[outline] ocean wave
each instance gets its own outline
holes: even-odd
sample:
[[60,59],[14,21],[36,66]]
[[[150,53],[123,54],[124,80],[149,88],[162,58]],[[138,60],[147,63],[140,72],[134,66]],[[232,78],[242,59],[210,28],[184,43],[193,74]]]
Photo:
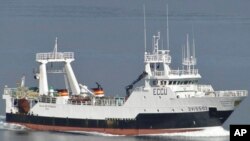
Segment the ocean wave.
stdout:
[[[142,135],[137,135],[140,136],[144,136],[167,137],[200,137],[224,137],[229,136],[229,131],[225,130],[224,128],[220,126],[215,126],[217,127],[207,127],[203,129],[205,130],[199,131],[186,132],[180,133],[170,133],[160,134]],[[78,134],[88,135],[101,136],[125,136],[123,135],[116,135],[104,133],[94,132],[76,131],[68,131],[63,133]]]
[[[82,135],[80,134],[84,135],[88,135],[101,136],[112,136],[110,137],[115,136],[126,136],[124,135],[117,135],[105,133],[95,132],[80,131],[67,131],[63,133],[77,134],[78,134]],[[60,132],[62,132],[61,130]]]
[[23,131],[27,129],[27,128],[21,125],[12,123],[8,123],[5,121],[6,117],[2,115],[0,115],[0,130],[8,130],[19,131]]
[[0,115],[0,121],[5,121],[6,117],[4,115]]

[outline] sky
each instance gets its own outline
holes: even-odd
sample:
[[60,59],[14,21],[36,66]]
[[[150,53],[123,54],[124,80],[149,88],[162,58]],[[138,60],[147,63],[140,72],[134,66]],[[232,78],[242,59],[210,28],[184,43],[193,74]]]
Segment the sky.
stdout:
[[[72,1],[62,0],[45,0],[41,1],[27,0],[0,0],[0,62],[1,66],[0,73],[0,89],[2,92],[5,85],[9,87],[15,87],[17,82],[21,80],[22,75],[26,75],[26,86],[37,86],[37,81],[33,79],[33,71],[38,66],[35,60],[35,54],[39,52],[49,52],[53,50],[55,37],[58,37],[58,51],[70,51],[75,52],[75,61],[71,64],[79,82],[90,87],[95,87],[95,82],[99,82],[103,87],[107,95],[121,96],[125,96],[125,86],[133,82],[144,70],[143,57],[144,50],[143,19],[143,6],[145,3],[146,9],[147,37],[147,51],[151,50],[152,35],[160,31],[163,39],[163,48],[166,44],[166,4],[169,8],[170,47],[172,58],[172,62],[171,67],[175,69],[181,68],[181,47],[185,42],[186,34],[194,35],[196,43],[198,62],[197,67],[203,78],[199,81],[203,84],[211,84],[215,90],[222,90],[241,89],[250,90],[250,77],[249,73],[250,65],[250,46],[250,8],[249,10],[250,1],[246,0],[208,0],[156,0],[76,0]],[[248,97],[230,118],[227,124],[234,123],[246,123],[250,124],[249,99]],[[62,75],[49,76],[49,83],[55,87],[60,87],[64,84]],[[4,114],[4,101],[0,100],[0,113]]]

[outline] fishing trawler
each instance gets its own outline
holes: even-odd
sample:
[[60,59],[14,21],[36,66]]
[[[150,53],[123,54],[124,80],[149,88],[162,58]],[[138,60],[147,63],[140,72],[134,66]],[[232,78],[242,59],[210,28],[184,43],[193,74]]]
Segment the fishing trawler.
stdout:
[[[145,71],[131,84],[126,87],[126,96],[122,97],[117,97],[105,96],[104,89],[97,82],[98,88],[89,89],[86,85],[78,83],[77,79],[71,66],[71,62],[75,60],[73,52],[57,52],[57,38],[53,52],[36,54],[36,60],[39,64],[39,68],[34,77],[39,81],[38,87],[25,87],[25,77],[23,77],[20,84],[15,88],[10,88],[5,85],[3,97],[6,103],[6,121],[10,123],[15,123],[23,125],[30,129],[52,131],[77,131],[91,133],[95,132],[118,135],[138,135],[186,132],[202,130],[206,127],[221,126],[243,99],[247,97],[248,93],[246,90],[215,91],[211,85],[202,85],[198,83],[201,76],[195,67],[196,63],[195,48],[194,41],[191,46],[187,35],[187,42],[183,50],[182,61],[183,69],[174,70],[170,68],[171,61],[170,50],[159,49],[160,31],[153,38],[152,52],[145,51],[144,56]],[[53,84],[48,84],[47,73],[63,73],[65,77],[66,87],[61,89],[55,89],[49,86]],[[50,63],[59,63],[63,64],[61,69],[50,70],[46,66]],[[135,83],[144,80],[144,85],[139,87],[134,87]]]

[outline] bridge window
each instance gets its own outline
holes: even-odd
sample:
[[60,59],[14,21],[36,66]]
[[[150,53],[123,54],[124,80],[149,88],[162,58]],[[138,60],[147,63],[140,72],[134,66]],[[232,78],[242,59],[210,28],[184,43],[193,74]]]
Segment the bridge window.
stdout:
[[167,83],[168,82],[163,80],[161,81],[160,82],[161,85],[166,85]]
[[166,85],[168,82],[168,85],[181,85],[194,84],[198,83],[198,80],[194,80],[192,81],[167,81],[169,82],[165,81],[161,81],[161,83],[160,81],[161,85]]
[[159,82],[162,84],[160,85],[164,85],[164,82],[163,81]]
[[167,83],[167,81],[164,81],[164,85],[168,84]]
[[169,85],[172,85],[172,82],[174,81],[169,81]]
[[153,80],[153,85],[157,85],[158,83],[158,81],[157,80]]

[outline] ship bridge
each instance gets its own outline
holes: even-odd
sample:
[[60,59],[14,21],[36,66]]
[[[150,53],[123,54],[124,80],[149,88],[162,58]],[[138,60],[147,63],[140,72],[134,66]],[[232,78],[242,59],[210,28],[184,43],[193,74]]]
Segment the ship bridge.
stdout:
[[171,60],[169,46],[167,50],[161,49],[159,49],[160,32],[158,32],[157,35],[153,35],[153,41],[152,52],[146,52],[145,50],[144,59],[145,67],[145,71],[148,75],[145,79],[145,86],[146,88],[151,85],[157,80],[161,81],[163,80],[167,82],[176,81],[188,80],[189,81],[196,81],[202,77],[199,73],[198,69],[195,68],[196,62],[195,52],[195,48],[194,39],[193,41],[192,48],[190,47],[189,38],[187,34],[187,40],[186,44],[187,45],[182,48],[182,65],[183,63],[182,69],[179,69],[175,70],[170,68]]

